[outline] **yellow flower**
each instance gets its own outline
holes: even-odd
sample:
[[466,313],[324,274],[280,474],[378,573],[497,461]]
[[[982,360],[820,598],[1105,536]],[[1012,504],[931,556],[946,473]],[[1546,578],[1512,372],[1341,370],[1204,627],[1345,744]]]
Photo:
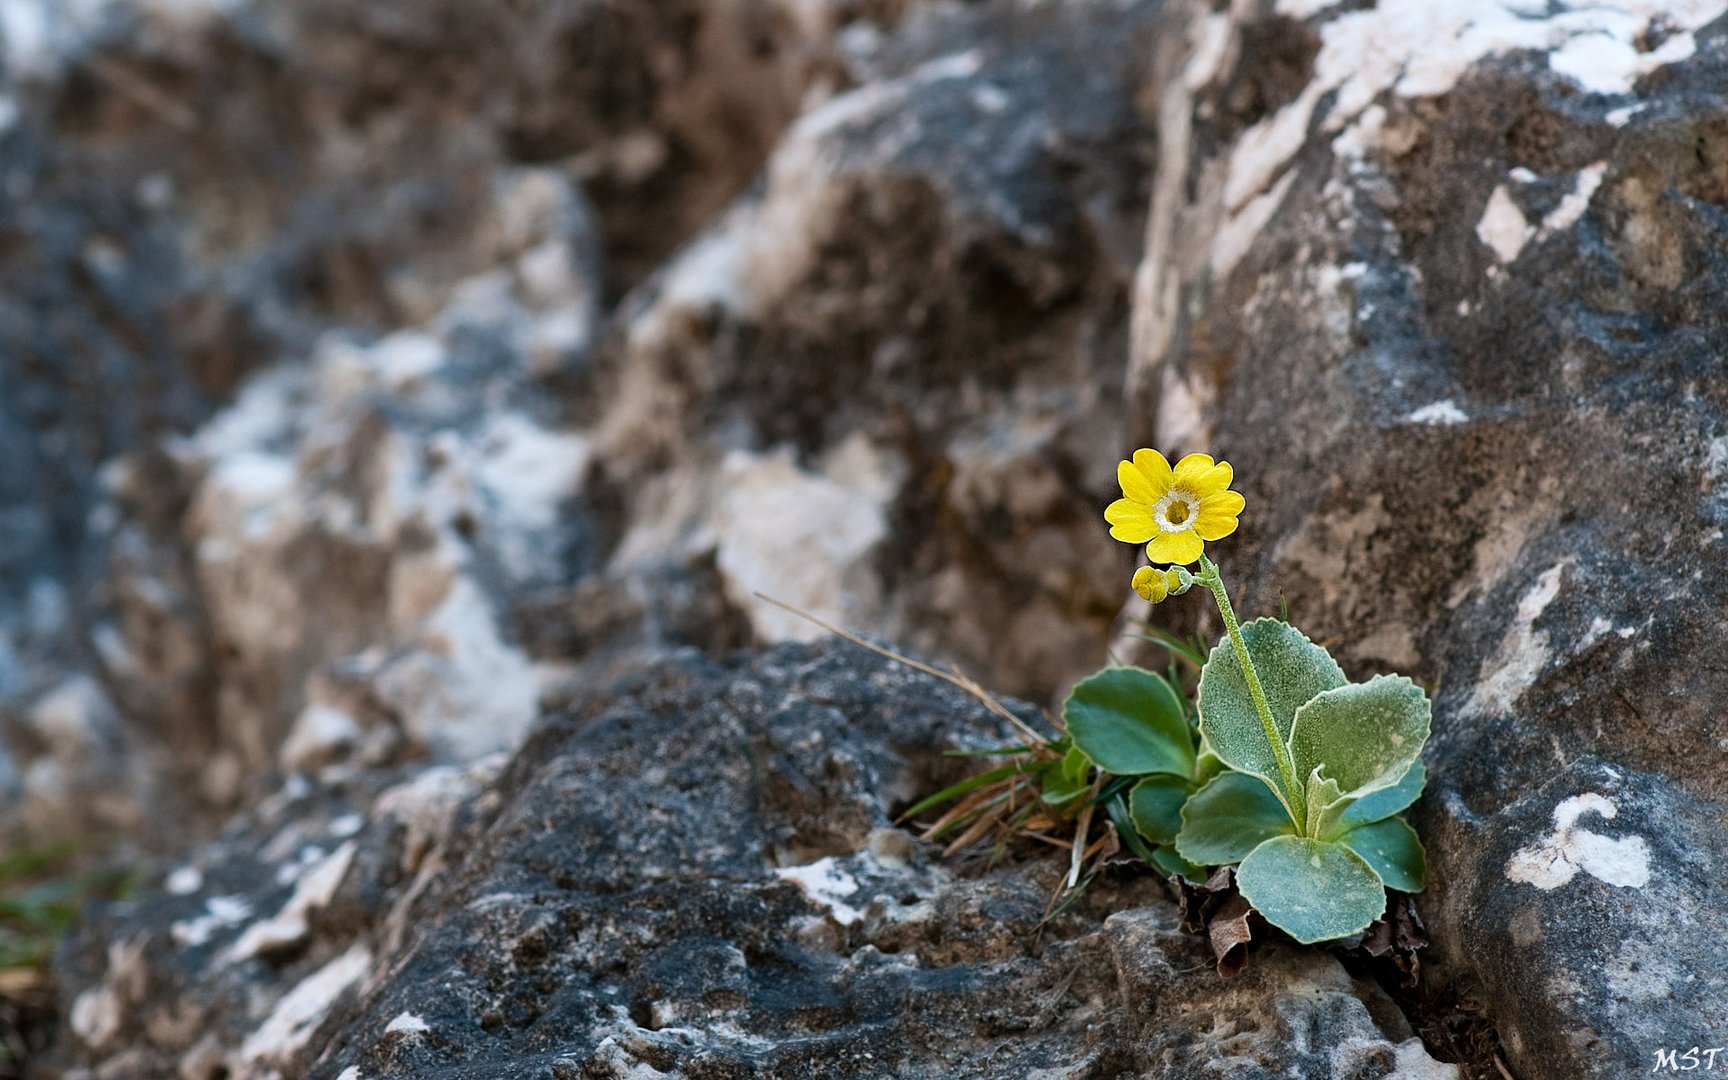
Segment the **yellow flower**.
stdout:
[[1227,490],[1234,476],[1230,465],[1203,454],[1190,454],[1180,460],[1173,470],[1165,457],[1152,448],[1136,450],[1131,461],[1119,462],[1118,478],[1125,497],[1110,504],[1104,513],[1114,539],[1130,543],[1147,543],[1146,553],[1153,563],[1185,565],[1195,562],[1203,554],[1204,542],[1222,539],[1235,531],[1245,501],[1238,492]]
[[1161,570],[1148,566],[1143,566],[1137,570],[1132,579],[1132,587],[1143,598],[1154,604],[1160,603],[1169,596],[1179,591],[1182,584],[1180,576],[1174,568]]

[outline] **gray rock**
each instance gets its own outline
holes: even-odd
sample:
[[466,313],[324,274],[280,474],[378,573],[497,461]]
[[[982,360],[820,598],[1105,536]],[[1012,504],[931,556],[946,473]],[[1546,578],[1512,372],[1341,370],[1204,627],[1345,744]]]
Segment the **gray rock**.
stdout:
[[[1498,1028],[1513,1056],[1527,1061],[1592,1059],[1602,1075],[1645,1075],[1658,1070],[1658,1051],[1728,1046],[1728,1020],[1720,1005],[1728,999],[1728,972],[1698,962],[1712,955],[1728,932],[1728,900],[1710,855],[1720,844],[1721,805],[1690,794],[1661,775],[1641,774],[1582,756],[1541,787],[1499,811],[1490,822],[1468,822],[1490,836],[1474,877],[1461,874],[1450,886],[1464,915],[1459,932],[1468,940],[1509,941],[1509,948],[1477,954],[1474,965],[1489,993],[1506,1005]],[[1541,993],[1530,993],[1531,967],[1540,971]]]
[[[0,455],[0,835],[120,833],[181,849],[212,807],[242,811],[225,835],[181,858],[162,895],[110,913],[68,957],[67,1067],[87,1075],[912,1075],[1426,1075],[1435,1069],[1389,1001],[1320,953],[1264,949],[1243,982],[1218,984],[1148,878],[1112,879],[1040,939],[1051,866],[1031,857],[994,868],[931,863],[889,826],[892,809],[949,774],[937,751],[993,729],[946,690],[823,652],[670,667],[595,705],[612,676],[693,646],[710,654],[819,632],[752,597],[756,589],[960,664],[995,688],[1045,701],[1104,657],[1132,558],[1100,526],[1116,458],[1136,443],[1228,456],[1250,501],[1242,532],[1218,549],[1251,609],[1280,599],[1358,675],[1396,667],[1438,685],[1431,793],[1415,813],[1433,853],[1431,988],[1486,1012],[1521,1080],[1644,1072],[1657,1050],[1718,1042],[1722,929],[1724,753],[1715,713],[1728,430],[1722,386],[1724,1],[1556,5],[1125,2],[531,2],[481,16],[462,3],[123,0],[79,7],[22,1],[9,9],[0,110]],[[1159,610],[1178,629],[1205,629],[1188,600]]]
[[757,640],[808,639],[821,631],[752,599],[758,589],[823,616],[948,656],[1004,691],[1048,696],[1095,665],[1118,601],[1117,583],[1090,493],[1106,486],[1125,427],[1118,388],[1128,327],[1127,291],[1143,221],[1151,129],[1141,106],[1156,3],[941,5],[912,13],[898,33],[855,61],[866,81],[804,113],[773,150],[760,183],[625,304],[586,411],[594,423],[599,482],[616,491],[625,523],[616,562],[712,550],[726,595],[749,619]]
[[[1715,927],[1728,844],[1700,823],[1723,814],[1725,752],[1714,703],[1728,687],[1718,664],[1724,550],[1719,485],[1728,430],[1728,395],[1713,374],[1728,339],[1720,130],[1728,5],[1704,3],[1599,25],[1572,3],[1516,20],[1495,5],[1278,5],[1303,16],[1219,17],[1204,4],[1177,6],[1164,60],[1160,179],[1139,295],[1134,381],[1151,441],[1169,450],[1206,449],[1231,459],[1249,501],[1242,531],[1219,554],[1252,610],[1288,599],[1293,620],[1337,648],[1353,675],[1395,668],[1438,684],[1429,791],[1416,816],[1429,843],[1434,886],[1425,905],[1442,963],[1431,973],[1489,1007],[1517,1077],[1618,1077],[1648,1071],[1658,1049],[1720,1042],[1720,972],[1728,963],[1728,942]],[[1605,847],[1571,875],[1535,868],[1570,837]],[[1555,831],[1579,810],[1578,832]]]
[[1061,865],[1016,854],[1000,863],[936,864],[889,816],[957,765],[941,751],[1003,736],[1004,724],[954,688],[847,646],[790,646],[724,664],[693,660],[660,669],[540,728],[509,765],[432,769],[387,787],[380,774],[273,799],[167,877],[165,890],[111,910],[65,959],[74,981],[64,1077],[386,1077],[539,1076],[1042,1076],[1455,1077],[1456,1069],[1432,1061],[1379,988],[1353,979],[1325,952],[1271,946],[1239,981],[1218,980],[1202,940],[1179,933],[1171,900],[1149,874],[1107,875],[1071,913],[1038,930]]
[[[864,6],[541,2],[478,18],[467,5],[257,1],[201,6],[130,0],[77,7],[25,0],[9,7],[0,72],[0,231],[0,453],[11,467],[0,481],[0,755],[19,780],[0,789],[0,834],[28,819],[30,843],[95,832],[129,834],[196,809],[178,798],[227,806],[275,755],[308,698],[334,709],[424,713],[449,673],[405,660],[372,704],[380,660],[308,689],[307,677],[366,642],[391,651],[401,635],[376,632],[389,557],[369,535],[350,545],[278,529],[285,550],[243,552],[223,578],[199,549],[226,543],[210,502],[264,446],[225,445],[219,464],[191,434],[259,373],[249,404],[304,402],[300,429],[269,432],[309,488],[327,457],[377,451],[394,416],[346,398],[376,387],[305,385],[341,348],[412,364],[428,333],[472,375],[489,364],[515,371],[517,411],[531,381],[567,381],[584,369],[608,293],[620,293],[703,225],[746,184],[807,90],[839,74],[835,37],[843,26],[893,13]],[[111,696],[101,707],[126,719],[113,738],[61,754],[32,726],[38,703],[69,678]],[[440,721],[418,724],[412,740],[460,756],[513,740],[526,714],[520,708],[468,748]],[[443,382],[443,405],[403,402],[422,441],[478,383]],[[544,529],[513,533],[500,522],[473,547],[548,543]],[[369,477],[324,477],[332,503],[364,501]],[[466,434],[521,419],[493,394]],[[542,428],[561,407],[549,393],[527,410]],[[653,591],[635,605],[654,615],[679,606]],[[361,756],[390,757],[389,738],[362,738]],[[175,763],[201,762],[201,775],[186,784]],[[233,440],[241,416],[216,422]],[[410,482],[401,499],[433,499]]]

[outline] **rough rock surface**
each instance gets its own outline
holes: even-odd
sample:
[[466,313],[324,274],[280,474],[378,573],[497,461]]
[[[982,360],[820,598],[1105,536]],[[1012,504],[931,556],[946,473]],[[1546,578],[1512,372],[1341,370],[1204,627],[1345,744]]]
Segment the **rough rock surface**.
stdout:
[[956,767],[940,751],[1005,735],[1003,724],[958,690],[847,645],[787,645],[748,660],[675,662],[539,728],[513,762],[428,770],[393,786],[376,772],[271,800],[171,873],[157,897],[110,911],[70,963],[89,977],[71,1006],[70,1077],[507,1077],[1102,1076],[1452,1078],[1456,1069],[1432,1061],[1386,996],[1318,950],[1265,949],[1243,979],[1219,981],[1202,940],[1182,934],[1163,887],[1138,871],[1098,886],[1079,907],[1038,932],[1058,866],[1044,858],[941,866],[891,823],[892,810]]
[[1096,493],[1107,487],[1125,428],[1119,393],[1126,350],[1128,289],[1143,223],[1152,140],[1143,105],[1156,3],[941,6],[875,51],[863,86],[804,113],[775,147],[759,184],[627,306],[592,399],[599,481],[615,491],[626,523],[616,562],[691,548],[714,550],[727,592],[762,638],[811,637],[820,631],[750,600],[753,589],[950,657],[1006,692],[1046,695],[1094,667],[1121,595],[1110,543],[1096,527]]
[[1728,218],[1728,23],[1725,3],[1337,5],[1283,0],[1273,10],[1233,17],[1190,4],[1184,33],[1165,38],[1160,179],[1138,298],[1134,388],[1159,446],[1209,448],[1235,463],[1250,510],[1224,559],[1256,608],[1287,596],[1294,619],[1337,648],[1355,675],[1396,668],[1438,685],[1428,793],[1418,810],[1435,880],[1425,907],[1443,963],[1436,971],[1494,1014],[1513,1076],[1618,1077],[1649,1073],[1660,1049],[1728,1045],[1728,946],[1720,903],[1728,846],[1706,823],[1728,814],[1728,747],[1718,715],[1728,676],[1720,662],[1728,403],[1719,363],[1728,342]]
[[[1265,950],[1245,982],[1217,985],[1148,880],[1122,878],[1034,942],[1049,866],[935,866],[885,828],[893,806],[935,781],[937,748],[989,732],[944,691],[824,654],[664,669],[632,691],[544,722],[623,672],[692,648],[714,655],[817,632],[750,596],[756,589],[963,666],[993,688],[1043,701],[1103,658],[1119,616],[1130,557],[1097,519],[1126,448],[1203,449],[1233,460],[1250,509],[1221,553],[1250,610],[1280,599],[1358,675],[1396,667],[1438,686],[1430,791],[1415,813],[1431,854],[1429,986],[1497,1029],[1504,1067],[1521,1080],[1646,1074],[1661,1049],[1728,1045],[1722,698],[1728,409],[1718,358],[1728,349],[1728,0],[1374,1],[527,0],[476,10],[458,2],[15,0],[0,9],[0,834],[6,845],[115,833],[176,852],[164,894],[110,914],[68,958],[63,1066],[110,1075],[728,1075],[823,1068],[835,1074],[1420,1076],[1433,1068],[1387,1001],[1320,954]],[[1158,609],[1167,626],[1206,629],[1189,599]],[[722,732],[761,748],[748,783]],[[766,686],[798,705],[791,719],[757,706]],[[235,811],[213,847],[183,845]]]
[[[298,684],[320,656],[257,657],[249,640],[227,641],[234,581],[206,598],[199,546],[232,522],[193,521],[225,481],[284,481],[246,468],[241,444],[205,484],[209,440],[181,455],[173,443],[231,398],[247,375],[276,365],[398,368],[303,392],[284,385],[313,376],[273,374],[278,393],[311,401],[298,423],[330,423],[272,451],[314,471],[332,444],[389,441],[390,413],[355,400],[396,380],[431,377],[455,391],[449,368],[493,365],[487,386],[581,368],[604,296],[626,290],[746,186],[806,91],[840,79],[834,44],[843,24],[895,12],[848,4],[533,2],[479,14],[467,4],[300,2],[191,3],[17,1],[0,12],[0,237],[0,447],[8,464],[0,503],[0,834],[24,828],[31,839],[150,828],[182,785],[174,765],[214,757],[220,764],[197,784],[220,805],[273,757],[304,692]],[[291,602],[325,559],[345,560],[325,581],[363,579],[376,600],[385,563],[376,535],[356,538],[362,551],[298,550],[303,575],[282,574],[275,600],[251,596],[233,618],[314,626],[331,612]],[[370,479],[329,479],[334,501],[365,502]],[[475,428],[516,422],[497,395],[470,418]],[[330,335],[355,339],[358,354],[331,361]],[[240,552],[238,573],[253,583],[271,575]],[[538,220],[540,196],[561,204],[559,221]],[[392,645],[387,627],[367,626],[370,643]],[[435,408],[409,404],[423,433]],[[356,631],[367,620],[343,611],[334,621]],[[499,310],[514,303],[534,309],[536,320]],[[411,501],[425,494],[411,483],[394,493]],[[422,484],[461,470],[428,468]]]
[[[82,312],[96,272],[145,329],[96,344],[43,340],[7,359],[41,387],[44,415],[7,426],[23,446],[11,627],[1,651],[0,833],[148,832],[170,804],[230,809],[270,776],[336,761],[464,760],[515,744],[543,698],[684,643],[714,650],[813,635],[813,627],[754,600],[758,588],[810,610],[953,656],[1004,690],[1047,694],[1094,663],[1116,609],[1115,575],[1091,505],[1120,436],[1129,288],[1144,216],[1150,134],[1142,104],[1155,5],[645,4],[542,2],[478,29],[456,4],[438,35],[391,5],[244,3],[219,11],[137,1],[70,16],[21,4],[13,42],[14,150],[40,174],[20,186],[20,274],[67,228],[94,229],[92,203],[117,202],[115,234],[82,238],[49,309]],[[123,394],[150,423],[77,396],[78,369],[44,364],[57,351],[94,351],[139,389]],[[19,311],[17,334],[45,333]]]

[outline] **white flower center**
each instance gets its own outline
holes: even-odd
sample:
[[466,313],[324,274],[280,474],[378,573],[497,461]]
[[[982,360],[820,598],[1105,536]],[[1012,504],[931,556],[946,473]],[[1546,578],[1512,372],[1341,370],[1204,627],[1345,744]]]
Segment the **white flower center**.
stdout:
[[1166,533],[1181,533],[1193,528],[1198,514],[1200,499],[1192,493],[1179,488],[1171,488],[1153,507],[1153,516],[1160,529]]

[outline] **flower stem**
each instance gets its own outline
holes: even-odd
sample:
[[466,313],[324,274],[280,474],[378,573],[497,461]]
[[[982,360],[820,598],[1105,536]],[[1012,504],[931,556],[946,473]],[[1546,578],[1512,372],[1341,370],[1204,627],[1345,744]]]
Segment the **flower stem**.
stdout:
[[1201,559],[1202,573],[1198,580],[1209,588],[1213,594],[1240,665],[1251,697],[1261,719],[1267,739],[1278,765],[1283,783],[1291,804],[1288,808],[1300,827],[1305,808],[1302,790],[1298,786],[1293,762],[1275,723],[1263,688],[1240,631],[1240,627],[1217,566],[1202,554]]

